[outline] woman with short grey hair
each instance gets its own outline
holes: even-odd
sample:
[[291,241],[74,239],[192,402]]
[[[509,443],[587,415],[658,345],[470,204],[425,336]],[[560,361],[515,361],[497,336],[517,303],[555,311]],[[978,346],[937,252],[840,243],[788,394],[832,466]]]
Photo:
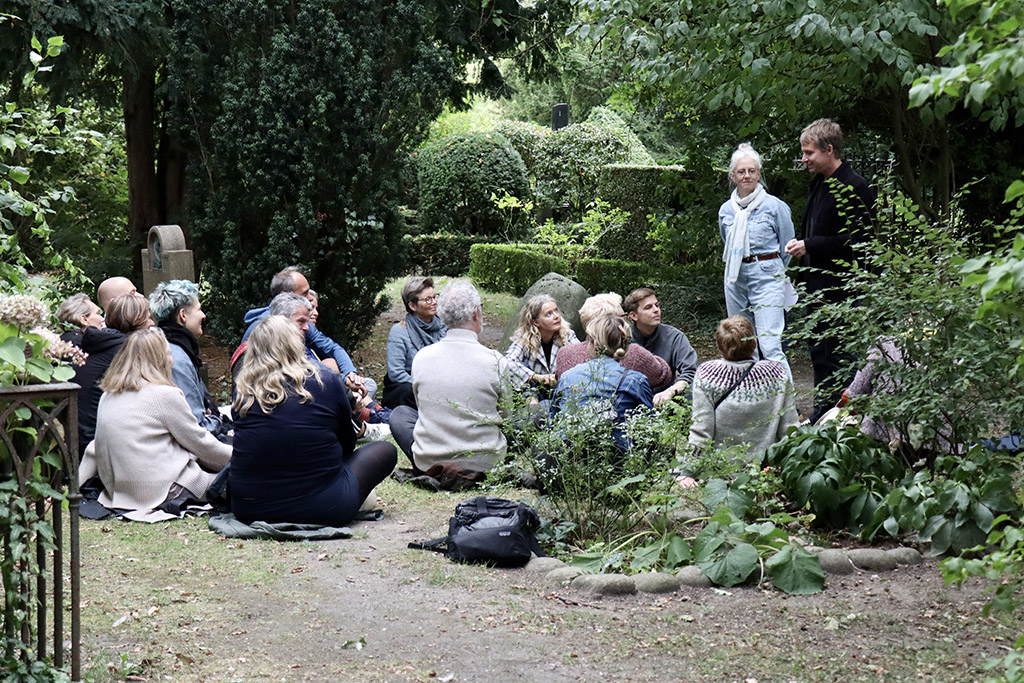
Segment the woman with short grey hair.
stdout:
[[69,328],[60,335],[61,339],[81,348],[83,334],[88,327],[104,328],[104,317],[99,307],[84,293],[79,292],[73,295],[60,304],[56,312],[57,318]]
[[228,442],[231,428],[230,419],[222,415],[199,374],[204,364],[200,356],[198,337],[203,334],[202,324],[206,317],[201,308],[198,285],[188,280],[172,280],[159,283],[149,296],[150,309],[154,320],[163,331],[170,346],[173,361],[172,376],[175,383],[183,392],[190,409],[197,422],[220,439]]
[[412,386],[411,370],[413,358],[419,350],[442,339],[447,332],[447,327],[438,315],[438,300],[432,278],[418,276],[408,279],[401,292],[406,315],[404,321],[392,325],[387,342],[387,373],[385,377],[382,404],[389,409],[401,405],[416,407]]

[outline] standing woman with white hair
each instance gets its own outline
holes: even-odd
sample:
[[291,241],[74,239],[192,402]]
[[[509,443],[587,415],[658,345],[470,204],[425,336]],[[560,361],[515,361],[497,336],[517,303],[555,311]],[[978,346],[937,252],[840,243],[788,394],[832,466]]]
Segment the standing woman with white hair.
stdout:
[[724,285],[728,316],[743,315],[753,323],[762,357],[783,363],[789,373],[789,366],[781,345],[781,336],[784,328],[785,270],[791,257],[785,253],[785,246],[795,235],[790,209],[786,203],[767,192],[761,180],[762,162],[760,156],[749,143],[742,143],[731,156],[729,178],[734,187],[730,199],[721,205],[718,217],[720,233],[724,242],[725,280]]

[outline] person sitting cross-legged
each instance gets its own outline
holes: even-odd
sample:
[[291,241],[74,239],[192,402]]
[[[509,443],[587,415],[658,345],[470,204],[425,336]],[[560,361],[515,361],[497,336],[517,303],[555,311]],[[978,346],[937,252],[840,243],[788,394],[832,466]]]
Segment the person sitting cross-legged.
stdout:
[[550,295],[540,294],[530,298],[523,307],[519,326],[512,336],[512,342],[505,354],[511,369],[524,383],[550,387],[556,383],[555,370],[559,349],[578,342],[576,335],[566,319],[561,316],[557,303]]
[[86,449],[79,471],[80,485],[97,475],[103,485],[98,501],[107,508],[121,511],[130,519],[156,521],[177,515],[178,504],[188,499],[202,501],[217,472],[229,462],[232,449],[197,424],[182,393],[171,378],[171,353],[163,332],[158,328],[151,327],[128,334],[98,386],[103,392],[97,411],[95,436]]
[[[322,332],[307,320],[307,324],[304,336],[306,346],[328,367],[339,372],[350,389],[373,396],[378,388],[371,378],[360,376],[350,357],[343,347]],[[297,267],[290,266],[275,274],[271,279],[270,292],[272,299],[282,293],[294,293],[311,301],[309,281]],[[248,326],[242,338],[242,344],[246,341],[256,322],[271,315],[270,306],[248,310],[243,319]]]
[[394,408],[390,420],[392,434],[417,471],[424,472],[436,464],[454,460],[464,471],[481,472],[489,470],[504,458],[507,444],[500,428],[499,400],[511,377],[505,357],[498,352],[481,345],[477,338],[484,324],[480,295],[469,281],[457,280],[447,284],[437,304],[439,316],[447,326],[447,334],[443,339],[420,350],[412,362],[412,386],[418,410],[404,405]]
[[61,303],[56,311],[57,318],[68,328],[60,335],[61,339],[81,348],[84,333],[90,327],[101,329],[105,326],[104,317],[100,308],[84,293],[76,293]]
[[671,399],[678,394],[686,395],[689,399],[690,388],[698,363],[697,354],[683,331],[661,322],[661,308],[655,292],[649,288],[643,287],[635,290],[626,297],[623,306],[629,317],[633,321],[632,336],[633,341],[666,361],[672,372],[671,383],[666,386],[652,386],[655,392],[654,405],[658,406]]
[[325,370],[306,354],[300,329],[282,316],[272,315],[256,323],[249,338],[246,360],[236,380],[236,397],[232,408],[235,423],[234,452],[229,473],[232,512],[241,522],[288,522],[340,526],[352,520],[369,493],[394,469],[397,457],[394,445],[375,441],[355,449],[356,434],[351,417],[349,392],[338,374]]
[[81,347],[88,355],[85,365],[76,367],[73,382],[80,386],[78,393],[78,415],[79,455],[83,454],[87,445],[95,437],[97,412],[103,391],[98,385],[128,334],[152,326],[149,304],[146,298],[136,292],[114,298],[109,302],[105,319],[106,327],[102,328],[90,326],[84,330]]
[[389,333],[387,344],[387,373],[384,384],[382,404],[389,409],[404,405],[415,408],[416,404],[412,384],[412,363],[418,351],[442,339],[447,332],[447,327],[437,315],[438,305],[432,278],[416,277],[409,278],[402,289],[401,294],[406,314],[404,320],[393,325]]
[[[551,404],[551,414],[555,415],[567,407],[572,409],[597,411],[600,417],[619,425],[623,424],[628,412],[639,406],[653,407],[653,392],[646,377],[640,373],[626,368],[621,363],[631,343],[631,331],[624,317],[607,315],[592,319],[586,327],[590,360],[568,370],[558,382]],[[628,450],[629,442],[617,426],[612,433],[614,444],[622,452]]]
[[[716,332],[716,341],[723,358],[705,362],[699,366],[693,386],[693,417],[689,437],[689,444],[696,449],[748,444],[750,453],[760,453],[785,436],[788,428],[797,424],[794,390],[787,366],[773,360],[754,361],[757,345],[753,323],[745,316],[737,315],[721,321]],[[695,470],[685,461],[679,483],[686,487],[695,485]]]
[[[652,387],[669,385],[672,376],[670,367],[665,360],[651,353],[639,344],[630,343],[627,348],[626,353],[620,362],[626,369],[638,371],[645,376]],[[615,292],[596,294],[586,300],[579,310],[581,323],[585,330],[591,321],[603,316],[625,316],[622,306],[622,297]],[[579,342],[560,349],[556,361],[555,376],[558,381],[563,374],[572,368],[591,359],[589,342]]]
[[199,375],[203,362],[200,357],[198,339],[203,333],[202,324],[206,317],[198,297],[199,289],[196,284],[186,280],[174,280],[158,284],[149,297],[153,318],[165,334],[170,345],[173,360],[172,375],[176,385],[181,389],[197,422],[223,440],[229,438],[230,420],[224,420],[217,406]]

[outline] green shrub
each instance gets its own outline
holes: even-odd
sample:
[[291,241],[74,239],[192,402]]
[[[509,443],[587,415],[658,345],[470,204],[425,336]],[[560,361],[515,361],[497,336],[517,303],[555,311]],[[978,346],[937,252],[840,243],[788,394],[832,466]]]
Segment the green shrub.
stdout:
[[492,242],[494,238],[484,236],[442,233],[420,235],[404,235],[403,246],[407,255],[406,262],[408,271],[455,277],[466,275],[470,268],[470,250],[473,245]]
[[547,273],[552,272],[568,275],[568,264],[565,259],[550,255],[525,245],[485,244],[474,244],[470,249],[470,277],[480,286],[489,290],[509,292],[521,296],[534,282]]
[[593,293],[614,291],[625,297],[631,291],[661,276],[657,268],[648,263],[639,263],[608,259],[582,259],[576,263],[574,278],[584,288]]
[[[613,206],[629,211],[630,219],[618,229],[606,233],[597,244],[602,257],[644,262],[655,257],[674,263],[691,263],[720,252],[715,210],[720,204],[716,188],[700,187],[693,175],[680,166],[664,166],[613,164],[602,168],[597,195]],[[651,215],[657,219],[652,227]]]
[[877,509],[893,486],[904,476],[906,465],[891,454],[886,446],[865,435],[855,426],[844,427],[835,422],[823,425],[805,427],[772,446],[766,455],[767,463],[778,467],[786,496],[800,508],[809,505],[819,523],[829,528],[859,530],[871,523]]
[[620,134],[629,148],[629,157],[628,162],[632,164],[652,165],[656,163],[654,159],[638,136],[632,130],[628,124],[614,111],[606,107],[596,107],[591,110],[586,122],[602,127],[610,129]]
[[515,238],[525,229],[527,213],[521,210],[509,221],[508,213],[501,212],[491,199],[492,195],[503,196],[504,192],[525,201],[532,198],[525,166],[521,157],[503,135],[493,132],[457,134],[440,139],[423,147],[418,155],[417,163],[419,187],[419,222],[424,231],[454,231],[469,234],[494,235],[504,234],[505,238]]
[[608,127],[583,122],[563,128],[541,139],[536,151],[536,162],[534,168],[536,179],[536,195],[542,206],[559,206],[564,203],[568,205],[568,219],[580,220],[584,210],[597,196],[597,186],[602,167],[609,164],[626,162],[630,155],[628,143],[620,133]]
[[537,150],[542,140],[551,134],[551,129],[531,122],[515,121],[505,119],[499,122],[495,128],[495,131],[505,136],[520,155],[529,173],[533,175],[536,162]]

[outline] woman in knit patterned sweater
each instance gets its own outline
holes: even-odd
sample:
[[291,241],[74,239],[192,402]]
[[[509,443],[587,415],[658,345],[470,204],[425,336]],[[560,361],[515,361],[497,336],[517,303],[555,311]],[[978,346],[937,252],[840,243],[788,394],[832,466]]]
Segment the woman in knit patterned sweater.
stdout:
[[[747,317],[737,315],[723,320],[716,331],[716,341],[723,358],[702,363],[698,368],[693,387],[693,417],[689,439],[690,444],[697,449],[713,446],[721,448],[737,444],[748,444],[750,454],[760,453],[785,436],[788,428],[797,424],[794,390],[785,365],[773,360],[754,361],[757,345],[753,326]],[[694,486],[694,471],[684,463],[683,475],[679,480],[683,486]]]

